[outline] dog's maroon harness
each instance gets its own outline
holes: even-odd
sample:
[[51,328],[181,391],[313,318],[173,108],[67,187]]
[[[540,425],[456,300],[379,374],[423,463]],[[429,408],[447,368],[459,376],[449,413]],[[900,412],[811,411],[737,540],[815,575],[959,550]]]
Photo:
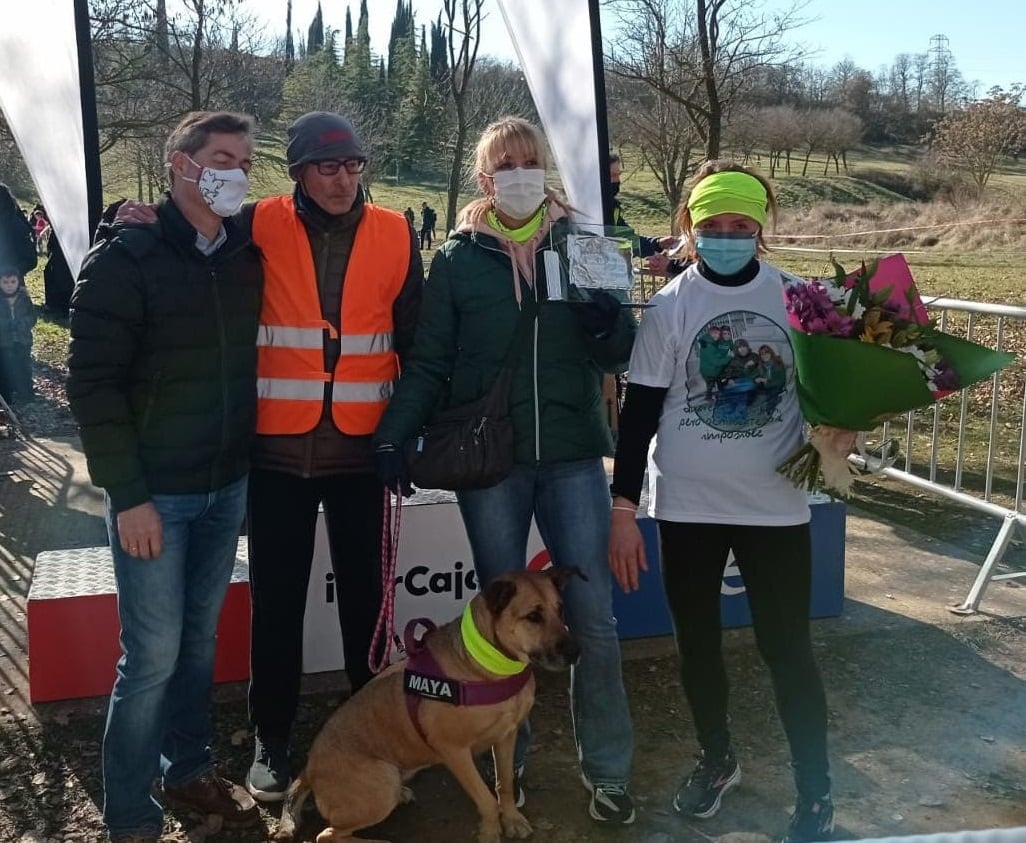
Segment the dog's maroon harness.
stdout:
[[[529,666],[517,674],[492,681],[461,681],[447,677],[426,645],[425,640],[428,634],[436,628],[433,622],[425,618],[410,620],[404,631],[404,644],[408,657],[406,664],[403,683],[407,711],[413,724],[421,738],[427,743],[427,738],[419,719],[419,708],[422,698],[445,702],[459,706],[477,706],[497,704],[513,697],[523,689],[533,674]],[[418,626],[425,627],[425,633],[419,639],[414,635]]]

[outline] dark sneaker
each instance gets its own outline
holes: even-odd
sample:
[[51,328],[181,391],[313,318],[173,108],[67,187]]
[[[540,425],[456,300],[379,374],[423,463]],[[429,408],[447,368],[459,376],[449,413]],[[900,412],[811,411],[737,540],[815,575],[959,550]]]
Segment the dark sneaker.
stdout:
[[834,810],[831,799],[828,795],[817,800],[812,801],[799,798],[786,833],[781,843],[815,843],[831,840],[834,827]]
[[230,829],[248,828],[258,823],[260,819],[259,810],[253,798],[241,787],[213,773],[209,773],[184,785],[177,787],[164,787],[163,791],[168,807],[194,812],[205,816],[216,815],[222,818],[224,827]]
[[720,808],[722,796],[741,782],[741,769],[732,752],[729,752],[718,760],[708,759],[703,752],[698,757],[698,763],[687,780],[678,789],[673,800],[674,810],[681,814],[703,819],[712,818]]
[[284,743],[263,743],[258,736],[255,741],[254,761],[248,772],[246,780],[246,788],[259,802],[277,802],[283,800],[291,781],[288,745]]
[[157,836],[141,835],[130,835],[112,835],[108,837],[109,843],[159,843],[159,839]]
[[635,821],[635,808],[633,800],[627,789],[626,785],[593,785],[587,778],[582,775],[582,781],[591,794],[591,799],[589,807],[589,814],[593,820],[603,823],[629,825]]

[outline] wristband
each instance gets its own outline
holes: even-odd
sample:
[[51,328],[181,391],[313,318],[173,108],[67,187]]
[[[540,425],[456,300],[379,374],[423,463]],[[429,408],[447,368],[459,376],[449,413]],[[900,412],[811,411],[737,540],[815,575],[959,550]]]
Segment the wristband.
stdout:
[[618,505],[614,505],[610,508],[613,510],[618,510],[631,512],[636,514],[638,509],[625,506]]

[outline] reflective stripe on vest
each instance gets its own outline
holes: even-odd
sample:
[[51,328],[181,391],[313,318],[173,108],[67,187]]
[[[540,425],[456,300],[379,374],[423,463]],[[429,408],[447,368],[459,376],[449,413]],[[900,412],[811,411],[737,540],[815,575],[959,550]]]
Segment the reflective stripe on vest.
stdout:
[[[322,402],[324,393],[324,382],[309,380],[278,378],[258,378],[257,385],[258,398],[264,398]],[[394,384],[391,380],[378,383],[368,382],[337,382],[332,383],[332,400],[336,402],[371,402],[390,398],[394,391]]]
[[[286,347],[302,349],[323,349],[325,328],[300,328],[276,325],[260,325],[258,330],[257,345],[269,347]],[[380,354],[393,350],[393,336],[389,333],[361,335],[345,335],[341,337],[341,353],[349,355],[362,354]],[[336,333],[330,329],[331,334]]]
[[[405,282],[410,256],[409,227],[401,214],[366,204],[353,243],[343,284],[339,333],[322,317],[315,267],[307,232],[297,214],[291,197],[276,197],[256,203],[252,237],[263,253],[265,276],[264,298],[258,340],[258,434],[296,434],[311,431],[321,419],[326,383],[331,383],[331,416],[337,428],[350,435],[372,434],[393,391],[399,365],[394,352],[392,308]],[[338,340],[340,352],[334,372],[325,372],[325,344],[327,339]]]

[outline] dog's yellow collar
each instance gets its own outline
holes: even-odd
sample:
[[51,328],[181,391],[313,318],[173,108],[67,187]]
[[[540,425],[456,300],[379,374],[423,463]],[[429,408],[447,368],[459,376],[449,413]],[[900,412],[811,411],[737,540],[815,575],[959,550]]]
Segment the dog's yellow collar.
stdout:
[[509,658],[483,637],[477,628],[473,618],[469,601],[464,609],[461,622],[461,636],[468,653],[480,666],[492,673],[502,676],[511,676],[519,674],[526,668],[528,664]]

